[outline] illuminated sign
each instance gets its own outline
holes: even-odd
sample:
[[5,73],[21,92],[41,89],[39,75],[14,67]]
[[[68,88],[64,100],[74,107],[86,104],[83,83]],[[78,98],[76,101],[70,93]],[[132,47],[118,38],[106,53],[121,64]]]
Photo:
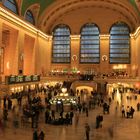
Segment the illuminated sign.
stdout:
[[32,82],[39,81],[40,81],[40,76],[38,75],[32,75]]
[[31,82],[32,81],[32,77],[30,76],[25,76],[24,79],[25,82]]
[[13,75],[9,76],[6,76],[5,79],[6,84],[13,84],[22,83],[31,82],[35,82],[40,81],[40,75],[32,75],[24,76],[26,75],[21,75],[15,76],[17,75]]
[[24,81],[24,77],[22,76],[16,76],[15,80],[16,78],[16,81],[14,82],[19,83],[23,83]]

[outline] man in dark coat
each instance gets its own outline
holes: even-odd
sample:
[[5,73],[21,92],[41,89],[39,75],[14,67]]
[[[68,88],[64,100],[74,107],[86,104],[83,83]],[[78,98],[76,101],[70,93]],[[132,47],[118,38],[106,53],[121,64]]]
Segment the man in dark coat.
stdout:
[[33,132],[33,140],[38,140],[38,134],[36,130]]

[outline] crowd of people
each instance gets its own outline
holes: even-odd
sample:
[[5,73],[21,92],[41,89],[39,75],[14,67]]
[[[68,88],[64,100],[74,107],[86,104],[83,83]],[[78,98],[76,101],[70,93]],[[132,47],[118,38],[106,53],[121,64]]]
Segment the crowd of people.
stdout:
[[[33,128],[34,132],[33,133],[33,140],[43,140],[46,135],[44,131],[42,130],[38,131],[39,127],[39,121],[41,117],[42,113],[45,119],[44,123],[51,125],[73,125],[73,121],[76,127],[77,126],[79,122],[80,114],[85,114],[85,117],[90,117],[90,110],[96,109],[94,108],[96,107],[103,108],[103,113],[102,111],[99,115],[98,113],[95,120],[96,124],[94,128],[99,129],[103,127],[102,123],[104,120],[104,115],[108,114],[109,116],[110,112],[110,108],[112,104],[112,98],[101,94],[95,93],[97,94],[91,94],[92,97],[87,101],[89,102],[80,102],[80,99],[77,105],[77,107],[73,109],[66,112],[64,111],[62,107],[62,110],[58,112],[57,110],[52,110],[49,100],[50,99],[57,94],[60,90],[60,86],[58,85],[55,87],[50,87],[48,86],[44,91],[44,89],[36,91],[32,93],[29,91],[30,92],[25,94],[19,93],[21,94],[16,94],[16,96],[4,96],[2,100],[3,105],[2,105],[0,109],[4,110],[3,111],[2,115],[0,117],[0,129],[3,131],[6,127],[9,120],[13,120],[13,127],[16,134],[16,130],[20,127],[29,127]],[[135,110],[132,106],[126,106],[122,105],[121,108],[122,117],[131,118],[133,118]],[[85,127],[85,131],[86,139],[89,140],[90,138],[90,130],[91,132],[90,124],[86,123]],[[40,97],[40,93],[44,93],[44,94],[45,99]],[[17,100],[17,105],[13,104],[13,99]],[[75,95],[77,94],[72,94]]]
[[123,104],[122,106],[122,111],[121,109],[122,113],[122,117],[130,118],[134,118],[133,117],[135,110],[132,106],[130,107],[131,106],[127,106],[126,110]]

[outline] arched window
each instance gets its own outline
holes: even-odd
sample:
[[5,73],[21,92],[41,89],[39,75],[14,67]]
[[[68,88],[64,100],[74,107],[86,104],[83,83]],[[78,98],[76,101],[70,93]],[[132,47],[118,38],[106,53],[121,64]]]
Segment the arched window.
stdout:
[[99,30],[97,26],[98,25],[92,24],[87,24],[83,26],[81,30],[81,36],[80,51],[80,63],[99,63],[100,61],[100,47],[99,43],[100,45],[99,40],[100,40],[99,37]]
[[35,22],[34,17],[31,11],[29,10],[28,9],[25,15],[25,20],[26,20],[32,24],[35,25]]
[[13,12],[17,14],[18,14],[17,5],[15,0],[4,0],[3,3],[4,6]]
[[128,64],[130,63],[130,32],[129,28],[126,23],[121,22],[119,22],[115,24],[111,27],[110,34],[110,63]]
[[70,63],[70,57],[71,59],[70,54],[70,31],[68,26],[64,25],[59,25],[54,29],[53,34],[53,43],[52,58],[52,62],[55,63]]

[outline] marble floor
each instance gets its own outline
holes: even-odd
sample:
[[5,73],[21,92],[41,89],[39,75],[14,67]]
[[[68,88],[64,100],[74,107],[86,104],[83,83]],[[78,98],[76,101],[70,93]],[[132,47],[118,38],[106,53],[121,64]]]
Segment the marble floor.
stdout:
[[[91,129],[90,134],[90,140],[139,140],[140,138],[140,111],[137,111],[136,106],[137,102],[140,101],[138,96],[137,100],[132,99],[131,101],[127,102],[124,100],[123,104],[125,104],[125,106],[130,105],[132,105],[135,109],[134,118],[132,119],[122,118],[121,116],[121,112],[119,106],[116,111],[116,100],[111,102],[110,110],[110,114],[103,114],[103,113],[101,107],[96,107],[95,109],[91,109],[89,112],[89,116],[87,118],[85,113],[81,113],[79,119],[79,121],[77,125],[75,125],[75,120],[73,120],[73,124],[68,126],[64,125],[58,125],[60,126],[45,124],[44,121],[44,114],[42,114],[40,119],[38,131],[43,130],[45,133],[45,140],[86,140],[85,137],[85,123],[89,123]],[[0,128],[0,140],[32,140],[33,130],[30,126],[31,125],[24,127],[20,126],[19,128],[15,130],[12,125],[12,120],[11,122],[10,117],[7,124],[7,127],[2,132]],[[95,120],[97,114],[102,114],[104,118],[103,121],[102,128],[96,129],[95,126]]]

